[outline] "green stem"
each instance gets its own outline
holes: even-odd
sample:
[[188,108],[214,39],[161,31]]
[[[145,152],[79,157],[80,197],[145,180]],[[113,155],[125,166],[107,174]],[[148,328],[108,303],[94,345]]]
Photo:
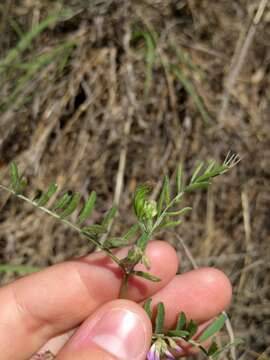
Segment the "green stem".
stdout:
[[128,283],[129,275],[131,274],[125,273],[123,278],[122,281],[121,287],[120,289],[119,298],[125,299],[126,297],[126,295],[128,287]]
[[59,220],[73,229],[86,237],[95,245],[101,250],[105,252],[112,260],[120,266],[121,266],[121,264],[120,259],[113,254],[111,250],[108,249],[101,244],[86,233],[81,230],[78,226],[65,219],[61,218],[58,214],[42,206],[38,206],[34,201],[21,194],[17,194],[16,192],[9,188],[5,186],[0,184],[0,188],[12,194],[36,207],[42,211]]

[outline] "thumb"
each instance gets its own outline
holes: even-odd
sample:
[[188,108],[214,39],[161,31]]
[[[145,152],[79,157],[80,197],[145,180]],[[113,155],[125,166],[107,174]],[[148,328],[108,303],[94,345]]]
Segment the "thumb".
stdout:
[[70,340],[64,347],[58,355],[56,360],[84,360],[88,359],[97,360],[145,360],[149,348],[151,343],[152,329],[151,323],[147,315],[141,306],[129,300],[116,300],[105,304],[101,307],[82,324]]

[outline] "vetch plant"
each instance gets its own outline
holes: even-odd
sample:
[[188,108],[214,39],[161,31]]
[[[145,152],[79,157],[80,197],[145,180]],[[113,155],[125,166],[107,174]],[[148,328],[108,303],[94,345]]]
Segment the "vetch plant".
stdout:
[[[58,185],[53,183],[44,191],[32,199],[24,194],[27,187],[27,180],[20,174],[16,164],[12,163],[10,167],[10,184],[7,186],[0,184],[1,188],[38,208],[49,215],[62,222],[84,236],[98,248],[107,254],[123,271],[123,277],[119,297],[125,298],[130,276],[141,277],[150,281],[157,282],[161,280],[151,273],[151,264],[145,252],[148,243],[156,233],[163,229],[175,227],[181,223],[181,217],[193,208],[180,206],[185,194],[200,189],[206,189],[215,177],[225,173],[240,161],[239,156],[229,154],[221,165],[212,160],[207,164],[201,163],[197,166],[188,182],[184,182],[182,165],[177,166],[175,182],[172,185],[168,176],[164,177],[162,188],[157,200],[150,200],[151,187],[147,184],[138,186],[135,192],[133,200],[133,207],[137,222],[129,228],[127,232],[117,237],[108,236],[104,242],[100,241],[103,234],[109,235],[112,222],[117,213],[117,209],[115,205],[109,209],[100,223],[96,224],[87,224],[96,202],[96,192],[92,191],[83,206],[81,207],[81,194],[77,192],[73,193],[65,192],[61,197],[57,196]],[[214,338],[207,350],[202,344],[218,332],[223,326],[226,320],[226,316],[222,314],[208,326],[206,330],[195,340],[194,336],[197,332],[198,326],[193,320],[187,321],[186,316],[183,312],[180,313],[175,329],[168,331],[164,329],[165,308],[163,303],[159,303],[154,316],[151,306],[151,298],[145,302],[144,308],[154,324],[152,341],[152,345],[148,355],[148,360],[158,360],[163,358],[174,359],[184,353],[184,344],[199,348],[205,356],[214,360],[224,349],[219,349]],[[132,244],[125,258],[121,258],[116,255],[114,249]],[[141,262],[148,271],[138,271],[135,266]],[[77,209],[78,213],[76,221],[71,221],[70,217]],[[229,348],[233,344],[228,344],[225,349]],[[49,200],[52,205],[48,206]]]

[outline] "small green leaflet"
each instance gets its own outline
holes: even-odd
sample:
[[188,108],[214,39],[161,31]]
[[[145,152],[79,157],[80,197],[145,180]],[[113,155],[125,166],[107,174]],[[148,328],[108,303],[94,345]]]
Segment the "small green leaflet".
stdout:
[[24,178],[20,177],[19,172],[19,170],[17,166],[13,161],[10,165],[10,169],[11,185],[12,190],[17,194],[19,194],[23,192],[27,185],[27,180]]
[[87,234],[102,234],[107,232],[107,230],[103,225],[97,224],[92,224],[94,225],[87,226],[82,228],[82,231]]
[[194,336],[196,333],[198,329],[198,324],[196,323],[192,320],[189,320],[191,321],[187,324],[186,331],[190,332],[189,333],[189,336],[190,338]]
[[171,197],[170,193],[171,192],[170,190],[170,186],[169,177],[166,175],[164,178],[164,194],[166,206],[169,205],[170,201],[170,195]]
[[194,190],[201,189],[206,189],[209,185],[209,181],[205,181],[205,182],[194,183],[187,186],[185,190],[186,192],[190,192]]
[[181,193],[183,189],[183,169],[182,164],[179,164],[177,168],[176,177],[176,188],[177,194]]
[[27,180],[24,178],[20,177],[18,168],[16,164],[17,163],[12,162],[10,166],[10,170],[11,186],[12,190],[17,194],[19,194],[24,190],[27,185]]
[[144,254],[141,259],[142,264],[144,265],[146,269],[150,270],[151,266],[151,263],[149,257],[145,254]]
[[133,224],[135,225],[132,225],[130,229],[124,234],[123,239],[128,241],[129,240],[134,236],[135,236],[136,233],[139,229],[140,228],[138,224]]
[[19,173],[17,165],[13,162],[12,162],[10,166],[11,185],[12,188],[16,193],[20,183]]
[[168,205],[170,201],[170,185],[168,175],[164,176],[162,189],[160,194],[157,206],[157,214],[158,218],[161,214],[164,206],[165,205],[163,204]]
[[192,208],[190,207],[187,207],[177,210],[169,212],[167,212],[167,215],[170,216],[178,216],[183,215],[192,210]]
[[185,313],[183,311],[179,314],[177,322],[176,330],[183,330],[185,328],[187,321]]
[[151,308],[152,300],[150,297],[144,304],[144,309],[148,315],[151,321],[152,317],[152,310]]
[[21,178],[20,181],[19,188],[19,192],[22,192],[26,187],[28,183],[26,179],[25,178]]
[[81,197],[81,194],[77,192],[77,193],[74,194],[71,199],[67,206],[60,215],[61,218],[64,218],[70,215],[74,212],[78,205]]
[[130,239],[134,236],[139,229],[139,225],[137,224],[135,224],[131,226],[131,228],[121,237],[115,237],[107,239],[106,240],[104,243],[104,246],[108,248],[117,248],[128,244]]
[[145,214],[144,213],[144,205],[146,200],[146,196],[148,195],[150,191],[150,187],[147,185],[140,185],[136,188],[133,203],[133,205],[135,214],[139,220],[143,220]]
[[222,165],[216,165],[211,169],[207,171],[206,169],[206,171],[203,175],[199,176],[196,180],[198,182],[203,182],[208,180],[221,174],[228,169],[226,166]]
[[117,208],[118,207],[114,206],[110,209],[109,209],[104,218],[102,222],[102,226],[105,226],[103,227],[107,228],[115,216],[117,212]]
[[48,203],[49,199],[54,195],[57,190],[57,184],[53,183],[49,186],[49,187],[47,191],[42,194],[38,200],[37,198],[37,204],[39,207],[44,206]]
[[183,222],[180,220],[176,221],[166,221],[162,223],[158,226],[158,230],[160,230],[164,228],[175,227],[181,224]]
[[87,200],[80,214],[78,219],[77,224],[80,225],[90,216],[94,207],[96,200],[96,192],[94,191],[92,191]]
[[226,320],[226,316],[223,314],[211,323],[199,338],[200,343],[205,341],[216,333],[221,330],[224,325]]
[[174,337],[180,337],[182,338],[189,337],[190,333],[188,331],[182,330],[172,330],[168,331],[167,335]]
[[204,165],[204,164],[202,161],[197,167],[193,173],[192,178],[191,176],[190,184],[195,183],[193,182],[197,181],[197,178],[200,172]]
[[155,322],[155,333],[158,334],[162,334],[163,332],[164,320],[165,310],[164,305],[161,301],[157,306],[157,312]]
[[133,272],[132,270],[132,274],[137,276],[142,277],[153,282],[160,282],[161,280],[160,278],[147,272],[134,270]]
[[72,197],[72,194],[71,196],[68,192],[64,194],[56,203],[53,207],[53,211],[54,211],[65,208],[68,204],[70,201]]
[[210,356],[215,354],[218,350],[218,346],[215,340],[213,340],[208,350],[208,351],[207,355]]
[[114,248],[118,248],[125,245],[125,240],[122,239],[124,238],[118,237],[112,237],[114,238],[110,238],[106,239],[104,243],[104,247],[109,249]]

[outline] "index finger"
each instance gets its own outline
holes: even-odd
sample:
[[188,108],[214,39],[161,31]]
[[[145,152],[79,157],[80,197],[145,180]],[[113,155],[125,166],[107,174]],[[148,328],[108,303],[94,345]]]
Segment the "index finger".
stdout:
[[[38,273],[33,274],[4,287],[0,291],[0,346],[3,359],[21,359],[29,357],[51,338],[77,326],[97,308],[102,304],[119,296],[122,274],[121,269],[106,256],[102,253],[95,253],[85,258],[67,262],[50,267]],[[155,283],[140,278],[132,279],[127,296],[130,300],[140,301],[152,295],[168,283],[174,276],[177,270],[178,264],[177,256],[174,249],[165,242],[155,241],[148,244],[146,252],[151,262],[151,273],[161,278],[161,282]],[[122,258],[128,249],[119,249],[118,256]],[[138,265],[143,270],[144,266]]]

